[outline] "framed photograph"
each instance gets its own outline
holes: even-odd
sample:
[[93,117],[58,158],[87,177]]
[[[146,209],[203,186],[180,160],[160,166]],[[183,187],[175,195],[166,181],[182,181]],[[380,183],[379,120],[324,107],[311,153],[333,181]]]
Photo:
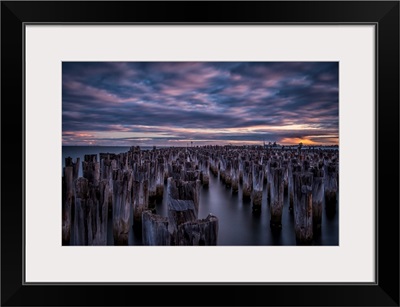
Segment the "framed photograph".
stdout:
[[169,305],[312,306],[399,306],[399,1],[292,1],[221,2],[127,1],[117,2],[3,1],[1,5],[2,176],[1,217],[1,304],[5,306],[158,306]]

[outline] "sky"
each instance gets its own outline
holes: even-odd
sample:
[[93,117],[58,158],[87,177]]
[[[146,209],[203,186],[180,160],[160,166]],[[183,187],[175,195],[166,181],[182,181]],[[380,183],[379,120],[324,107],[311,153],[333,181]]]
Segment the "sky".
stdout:
[[271,142],[283,145],[298,145],[301,141],[305,145],[339,145],[338,62],[62,62],[62,137],[63,145],[90,146],[180,146],[225,145],[260,145]]

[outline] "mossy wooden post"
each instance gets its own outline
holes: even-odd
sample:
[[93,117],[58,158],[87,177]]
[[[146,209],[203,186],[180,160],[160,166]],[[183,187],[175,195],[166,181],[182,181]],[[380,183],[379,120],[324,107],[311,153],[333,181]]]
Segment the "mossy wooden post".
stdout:
[[62,190],[62,245],[69,245],[70,243],[71,232],[72,216],[72,208],[75,202],[75,197],[74,192],[75,192],[73,176],[74,169],[72,165],[64,167],[64,172]]
[[270,227],[274,229],[282,229],[282,215],[284,200],[284,172],[283,168],[272,168],[270,177],[271,179],[271,190],[270,213]]
[[255,214],[261,214],[262,202],[263,187],[264,173],[263,166],[259,164],[254,162],[253,165],[252,169],[253,179],[253,189],[251,198],[252,208],[252,212]]
[[142,241],[143,245],[160,246],[170,245],[171,241],[171,236],[169,230],[168,231],[169,223],[168,218],[160,216],[161,215],[154,214],[149,210],[145,210],[142,214]]
[[308,245],[312,244],[313,236],[313,227],[312,204],[312,199],[313,177],[312,173],[294,172],[294,215],[295,229],[296,243],[299,245]]
[[130,223],[130,218],[132,202],[132,174],[131,172],[119,170],[122,174],[118,177],[122,178],[119,181],[118,179],[113,181],[113,191],[114,195],[113,214],[113,229],[114,245],[127,245],[129,232],[131,226]]
[[211,214],[209,214],[205,219],[201,219],[193,221],[182,223],[178,226],[177,233],[177,245],[186,245],[205,246],[213,246],[217,245],[218,240],[218,236],[219,222],[217,217]]
[[250,200],[251,198],[253,188],[252,167],[250,161],[244,161],[243,170],[243,181],[242,188],[243,200]]
[[80,177],[75,181],[75,204],[74,227],[74,232],[73,245],[88,245],[87,237],[88,239],[87,215],[86,213],[88,209],[89,187],[88,179]]
[[[142,215],[143,211],[150,209],[149,204],[149,188],[148,190],[149,182],[149,163],[144,163],[141,165],[135,164],[133,183],[132,195],[133,199],[132,203],[133,205],[133,225],[136,231],[141,231],[142,227]],[[152,209],[153,213],[155,213],[154,207]]]
[[327,213],[329,216],[333,216],[336,212],[337,194],[338,187],[337,180],[337,163],[335,162],[329,162],[326,168],[325,193],[325,205]]
[[99,184],[100,176],[100,164],[97,160],[97,154],[93,154],[95,155],[85,155],[84,157],[84,161],[82,162],[83,176],[84,178],[88,179],[88,182],[96,186]]
[[324,198],[324,173],[323,169],[319,169],[318,167],[314,167],[310,170],[313,174],[312,201],[313,227],[314,233],[319,233],[321,229],[322,216],[323,206],[322,206]]

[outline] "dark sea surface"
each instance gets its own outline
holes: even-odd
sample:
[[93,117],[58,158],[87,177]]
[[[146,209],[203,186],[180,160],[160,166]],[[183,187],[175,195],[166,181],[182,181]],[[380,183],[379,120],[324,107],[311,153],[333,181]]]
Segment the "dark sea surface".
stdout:
[[[270,219],[269,206],[267,202],[266,190],[264,185],[262,207],[260,215],[253,215],[250,201],[242,201],[242,194],[241,185],[239,185],[239,193],[235,195],[221,183],[219,178],[210,174],[210,180],[208,189],[201,186],[199,212],[199,219],[206,218],[209,212],[218,217],[219,222],[218,245],[233,246],[296,245],[294,229],[294,219],[288,208],[289,204],[287,194],[285,194],[285,200],[282,218],[282,230],[276,232],[272,232],[270,226]],[[336,212],[333,216],[325,214],[325,204],[323,204],[321,231],[319,235],[314,237],[314,245],[331,245],[335,246],[339,245],[339,203]],[[62,167],[65,167],[65,158],[70,157],[74,159],[79,158],[82,163],[85,154],[114,153],[119,153],[128,151],[129,147],[72,146],[63,146],[62,151]],[[157,203],[156,210],[158,215],[167,216],[166,193],[164,193],[164,198],[162,202]],[[129,237],[129,245],[142,245],[141,235],[135,234],[132,227]],[[108,230],[108,245],[114,245],[112,231],[112,217],[109,217]],[[79,176],[82,176],[82,165],[80,165]],[[145,147],[141,149],[152,149]],[[163,190],[166,191],[166,184]]]

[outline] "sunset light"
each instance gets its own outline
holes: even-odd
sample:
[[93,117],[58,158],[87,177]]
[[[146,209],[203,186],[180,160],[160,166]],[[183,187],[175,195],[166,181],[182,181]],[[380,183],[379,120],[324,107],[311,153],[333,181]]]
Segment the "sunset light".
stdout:
[[306,145],[339,145],[338,126],[338,62],[103,62],[63,62],[62,118],[63,132],[63,145],[148,146],[179,146],[189,140],[198,145],[217,144],[221,145],[232,144],[242,145],[274,142],[285,145],[292,145],[301,142]]

